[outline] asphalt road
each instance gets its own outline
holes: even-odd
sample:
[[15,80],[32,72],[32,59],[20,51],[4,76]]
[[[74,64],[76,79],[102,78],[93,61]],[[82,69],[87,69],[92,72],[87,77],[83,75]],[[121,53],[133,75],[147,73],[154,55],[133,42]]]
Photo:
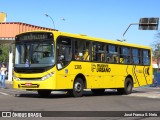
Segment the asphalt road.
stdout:
[[[8,89],[0,89],[0,111],[160,111],[160,89],[158,88],[150,88],[142,87],[144,88],[135,89],[131,95],[118,95],[115,91],[107,90],[104,95],[98,96],[93,95],[91,91],[86,91],[84,92],[84,96],[79,98],[75,98],[67,96],[65,93],[59,92],[53,92],[51,96],[47,98],[40,98],[37,94],[37,92],[31,91],[21,91],[13,89],[11,84],[7,84]],[[152,120],[159,119],[159,117],[149,117],[113,117],[108,118],[104,117],[76,117],[76,120],[77,119],[101,119],[99,120],[111,119],[115,120],[120,119],[149,119],[147,120],[154,119]],[[53,119],[57,119],[59,120],[63,119],[70,120],[70,119],[74,120],[75,119],[75,117],[57,117]],[[51,117],[47,117],[47,119],[52,119]],[[12,118],[16,120],[18,118]]]

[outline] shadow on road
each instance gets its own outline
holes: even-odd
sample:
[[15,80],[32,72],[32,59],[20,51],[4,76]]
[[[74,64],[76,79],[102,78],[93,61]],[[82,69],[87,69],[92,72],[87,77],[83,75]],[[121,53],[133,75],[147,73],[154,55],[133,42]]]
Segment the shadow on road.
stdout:
[[[100,95],[96,95],[94,94],[90,91],[84,91],[83,96],[84,97],[88,97],[103,96],[117,96],[121,95],[119,94],[115,91],[108,91],[103,93],[105,94]],[[15,94],[15,97],[19,97],[34,98],[42,98],[37,94],[39,93],[34,92],[36,93],[25,93]],[[73,98],[73,97],[65,93],[59,93],[61,94],[55,93],[57,94],[53,93],[48,97],[45,98],[55,98],[53,99],[60,98]]]

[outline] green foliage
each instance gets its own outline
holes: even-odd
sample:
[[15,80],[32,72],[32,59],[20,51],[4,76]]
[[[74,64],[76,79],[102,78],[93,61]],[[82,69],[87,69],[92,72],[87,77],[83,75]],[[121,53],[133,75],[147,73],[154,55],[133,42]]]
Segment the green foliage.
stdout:
[[9,44],[1,44],[0,46],[0,50],[2,50],[2,54],[0,56],[0,62],[8,62],[9,56]]
[[157,64],[159,68],[160,66],[159,67],[160,61],[160,33],[159,31],[156,35],[156,38],[157,40],[153,42],[152,46],[153,50],[153,59],[156,59],[157,60]]

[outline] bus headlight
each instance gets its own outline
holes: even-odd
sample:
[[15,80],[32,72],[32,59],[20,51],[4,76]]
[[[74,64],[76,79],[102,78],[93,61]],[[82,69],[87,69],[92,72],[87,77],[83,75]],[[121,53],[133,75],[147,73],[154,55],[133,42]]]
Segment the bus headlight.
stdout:
[[17,80],[18,81],[21,79],[13,75],[13,79]]
[[52,72],[42,77],[41,80],[45,80],[53,76],[54,74],[54,72]]

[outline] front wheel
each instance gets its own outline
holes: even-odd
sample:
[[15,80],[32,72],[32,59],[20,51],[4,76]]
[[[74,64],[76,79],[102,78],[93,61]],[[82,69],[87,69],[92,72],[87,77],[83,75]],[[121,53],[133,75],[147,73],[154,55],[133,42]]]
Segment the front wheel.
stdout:
[[81,97],[83,95],[84,83],[82,79],[80,78],[76,78],[73,85],[73,90],[72,90],[69,92],[73,95],[71,96],[77,97]]
[[40,97],[49,97],[51,93],[51,90],[39,90],[37,91]]

